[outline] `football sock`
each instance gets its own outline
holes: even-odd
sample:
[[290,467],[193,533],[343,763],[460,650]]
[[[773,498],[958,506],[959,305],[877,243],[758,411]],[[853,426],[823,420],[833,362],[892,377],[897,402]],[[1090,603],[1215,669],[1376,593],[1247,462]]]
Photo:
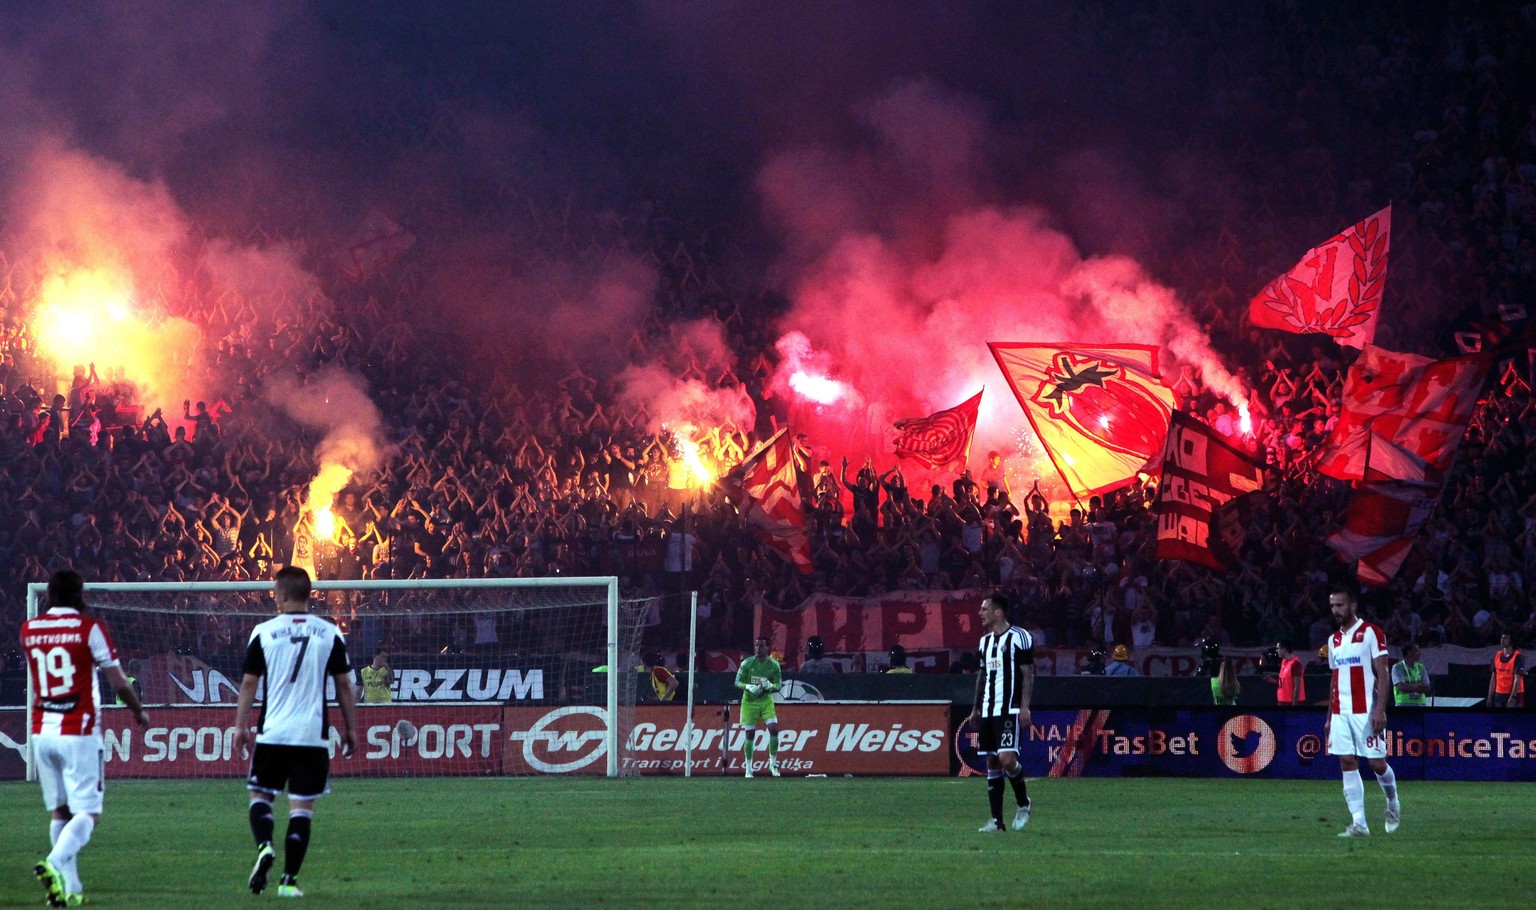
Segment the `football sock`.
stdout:
[[1026,780],[1021,764],[1016,764],[1012,773],[1007,776],[1018,806],[1024,806],[1029,803]]
[[1003,826],[1002,813],[1004,786],[1002,772],[989,770],[987,783],[988,789],[988,796],[992,817],[999,827]]
[[61,860],[66,862],[77,854],[89,841],[95,826],[95,820],[90,814],[81,812],[70,819],[61,831],[48,858],[57,865]]
[[[55,863],[55,867],[64,877],[66,885],[66,891],[70,893],[77,893],[83,890],[80,884],[78,874],[77,857],[72,857],[67,861],[60,861]],[[50,845],[56,845],[61,834],[69,822],[69,819],[63,819],[53,818],[50,823]]]
[[1353,823],[1366,827],[1366,820],[1364,801],[1364,792],[1362,779],[1359,770],[1343,771],[1343,790]]
[[78,853],[65,861],[54,864],[56,868],[64,878],[66,893],[81,893],[83,889],[78,872]]
[[249,818],[251,830],[255,841],[258,846],[272,842],[275,824],[273,818],[272,805],[269,801],[258,799],[251,802],[249,810]]
[[749,767],[755,755],[755,731],[748,729],[744,740],[743,751],[745,760]]
[[777,732],[770,732],[768,741],[770,761],[776,761],[779,743]]
[[1389,807],[1396,807],[1398,803],[1395,773],[1389,764],[1383,772],[1377,775],[1377,780],[1385,796]]
[[291,884],[300,871],[309,844],[312,820],[312,812],[308,810],[294,810],[290,814],[285,842],[285,851],[284,878]]
[[95,819],[88,813],[81,812],[70,819],[60,831],[47,860],[65,877],[66,892],[77,892],[81,891],[75,859],[78,854],[89,841],[95,826]]

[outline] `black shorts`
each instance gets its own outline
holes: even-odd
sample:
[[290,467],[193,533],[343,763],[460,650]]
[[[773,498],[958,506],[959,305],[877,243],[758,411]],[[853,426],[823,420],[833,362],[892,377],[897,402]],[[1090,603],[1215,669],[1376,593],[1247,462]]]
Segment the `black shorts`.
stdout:
[[248,789],[272,798],[286,789],[291,799],[314,799],[329,792],[328,784],[329,754],[325,747],[314,747],[262,744],[257,743],[253,754],[248,781]]
[[1019,730],[1018,715],[1012,714],[1001,717],[978,718],[977,728],[978,742],[978,752],[982,754],[996,754],[1004,751],[1019,752],[1018,736]]

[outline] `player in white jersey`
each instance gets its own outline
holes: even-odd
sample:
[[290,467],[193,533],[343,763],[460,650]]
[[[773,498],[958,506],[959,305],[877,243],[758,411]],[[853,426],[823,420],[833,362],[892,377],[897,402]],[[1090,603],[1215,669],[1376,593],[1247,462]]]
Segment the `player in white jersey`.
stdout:
[[1014,830],[1021,830],[1029,821],[1031,804],[1019,755],[1019,741],[1030,720],[1030,706],[1034,678],[1032,639],[1027,631],[1011,624],[1009,617],[1010,603],[1002,594],[994,594],[982,601],[980,616],[984,631],[979,646],[980,667],[969,723],[977,731],[979,752],[986,755],[989,804],[993,817],[979,829],[983,834],[1006,831],[1002,820],[1004,778],[1008,780],[1015,796],[1016,810],[1012,824]]
[[274,861],[272,800],[286,789],[290,816],[285,839],[285,862],[277,893],[283,897],[302,897],[296,880],[309,845],[314,802],[328,791],[329,743],[325,696],[327,679],[333,681],[342,719],[339,738],[343,756],[350,756],[355,746],[354,695],[344,639],[336,625],[307,611],[311,585],[307,571],[290,565],[277,572],[273,588],[279,615],[256,626],[250,637],[236,715],[234,748],[245,755],[250,744],[250,714],[258,687],[264,681],[264,703],[248,778],[250,826],[257,845],[257,858],[247,884],[256,895],[264,891]]
[[22,625],[19,638],[28,663],[32,692],[30,741],[46,807],[50,812],[51,853],[34,867],[35,875],[47,890],[47,903],[53,907],[78,906],[84,900],[77,862],[78,854],[90,840],[103,809],[104,761],[100,700],[95,672],[99,667],[141,728],[148,725],[148,717],[121,667],[107,627],[98,619],[83,614],[83,578],[72,570],[55,571],[48,584],[49,609]]
[[1400,809],[1395,774],[1386,761],[1386,710],[1391,684],[1385,638],[1379,626],[1360,619],[1354,593],[1341,590],[1330,593],[1329,605],[1338,629],[1328,641],[1328,663],[1332,676],[1330,707],[1327,729],[1328,752],[1340,758],[1344,791],[1352,822],[1340,837],[1357,837],[1369,835],[1365,812],[1363,784],[1357,757],[1366,757],[1386,798],[1385,831],[1393,834],[1400,824]]

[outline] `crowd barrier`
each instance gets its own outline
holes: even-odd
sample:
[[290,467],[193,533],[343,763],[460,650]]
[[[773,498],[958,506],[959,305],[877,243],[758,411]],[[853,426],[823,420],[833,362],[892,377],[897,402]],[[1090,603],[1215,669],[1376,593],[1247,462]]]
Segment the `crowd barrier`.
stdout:
[[[1314,708],[1256,710],[1207,706],[1195,708],[1044,708],[1036,710],[1022,738],[1022,758],[1031,776],[1148,776],[1337,779],[1338,761],[1324,753],[1324,711]],[[360,707],[357,753],[332,765],[336,776],[599,774],[605,769],[604,710],[586,706],[529,706],[490,704],[402,704]],[[968,775],[984,771],[964,705],[930,702],[823,702],[780,705],[780,762],[787,775]],[[1397,776],[1404,780],[1536,781],[1536,714],[1462,709],[1392,710],[1386,747]],[[149,730],[135,728],[124,708],[104,711],[107,774],[135,778],[240,778],[247,763],[233,751],[233,708],[188,706],[156,708]],[[721,705],[696,707],[690,733],[683,705],[637,705],[630,735],[632,769],[644,774],[704,776],[741,773],[742,736],[736,710]],[[0,781],[24,778],[24,711],[0,708]],[[759,729],[759,758],[766,756],[765,733]]]

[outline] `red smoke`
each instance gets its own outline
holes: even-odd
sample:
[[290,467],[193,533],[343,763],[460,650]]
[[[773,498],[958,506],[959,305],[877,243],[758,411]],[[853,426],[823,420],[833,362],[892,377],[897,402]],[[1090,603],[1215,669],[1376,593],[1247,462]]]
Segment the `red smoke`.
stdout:
[[[781,326],[788,333],[801,333],[832,376],[849,382],[868,404],[854,413],[828,408],[803,409],[795,423],[819,445],[866,436],[897,419],[925,415],[961,402],[986,385],[971,465],[980,466],[989,448],[1018,456],[1024,419],[986,350],[988,341],[1041,341],[1161,344],[1165,354],[1165,379],[1171,386],[1186,364],[1211,388],[1236,399],[1242,392],[1210,347],[1208,336],[1170,290],[1151,279],[1134,260],[1124,256],[1084,257],[1046,211],[1025,204],[987,204],[981,174],[990,166],[984,125],[968,104],[910,84],[871,103],[863,113],[868,130],[865,146],[849,152],[817,147],[786,149],[770,158],[757,182],[770,218],[783,230],[788,251],[782,267],[794,305]],[[886,453],[877,460],[883,468],[894,459]]]

